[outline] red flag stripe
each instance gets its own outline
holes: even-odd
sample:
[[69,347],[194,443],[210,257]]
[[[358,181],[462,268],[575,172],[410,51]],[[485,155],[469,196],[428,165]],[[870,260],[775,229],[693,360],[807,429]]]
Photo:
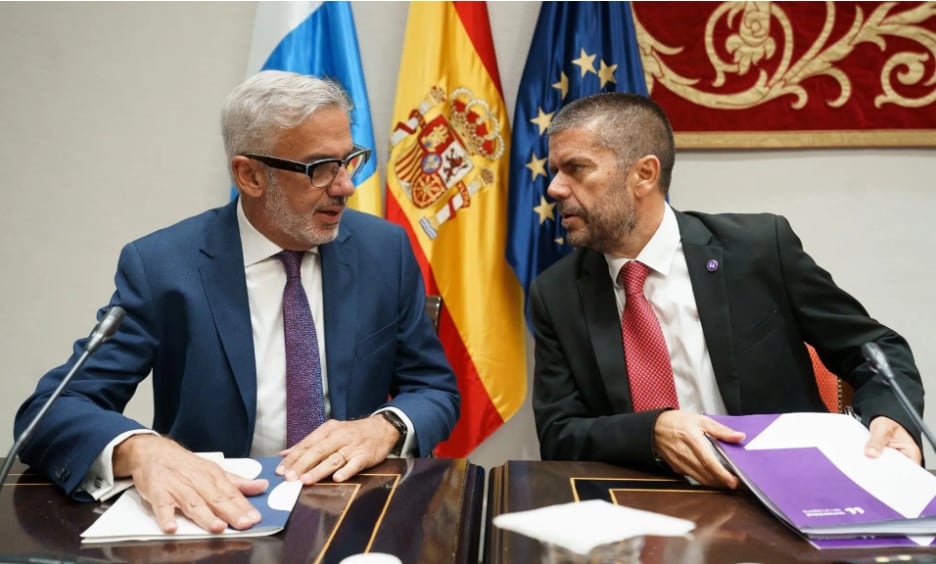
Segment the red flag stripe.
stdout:
[[475,49],[478,56],[484,65],[492,81],[503,99],[503,90],[499,74],[486,4],[478,2],[459,1],[453,3],[460,20]]
[[[445,309],[443,304],[439,328],[439,336],[449,361],[458,376],[459,391],[462,397],[462,409],[460,418],[451,436],[437,447],[436,454],[443,457],[463,457],[469,454],[467,445],[477,445],[503,423],[503,419],[493,404],[462,339],[451,317]],[[386,194],[387,219],[402,226],[406,232],[423,275],[428,294],[440,294],[427,258],[412,229],[411,224],[389,189]]]

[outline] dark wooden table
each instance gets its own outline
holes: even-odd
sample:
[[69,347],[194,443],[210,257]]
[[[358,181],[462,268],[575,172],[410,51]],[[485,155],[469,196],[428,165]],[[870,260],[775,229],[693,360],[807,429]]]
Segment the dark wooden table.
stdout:
[[[803,562],[825,563],[838,562],[873,562],[876,556],[914,555],[917,559],[907,562],[936,562],[932,549],[919,548],[907,549],[818,550],[768,512],[751,492],[743,491],[732,492],[692,486],[683,480],[654,476],[601,463],[574,462],[511,461],[490,471],[489,482],[485,559],[488,564],[564,563],[577,561],[533,539],[493,527],[490,520],[497,515],[568,502],[601,499],[630,507],[661,513],[694,521],[697,525],[690,538],[658,537],[649,536],[621,546],[615,558],[599,557],[596,561],[691,564],[756,562],[761,564]],[[890,559],[877,562],[903,562],[907,560]],[[635,552],[630,560],[627,554],[629,548]]]
[[362,552],[384,552],[394,554],[405,563],[477,563],[482,511],[483,469],[462,459],[400,459],[386,461],[344,484],[326,483],[305,487],[284,532],[261,538],[141,542],[82,546],[79,535],[98,517],[102,504],[73,502],[49,481],[17,464],[0,493],[0,562],[165,562],[336,563],[346,556]]

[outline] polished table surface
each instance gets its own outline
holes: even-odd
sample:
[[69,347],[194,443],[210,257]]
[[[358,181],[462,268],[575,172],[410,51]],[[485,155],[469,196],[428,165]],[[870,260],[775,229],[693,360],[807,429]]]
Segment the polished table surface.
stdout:
[[[650,475],[596,462],[513,461],[491,470],[489,481],[485,561],[490,564],[572,562],[569,555],[524,536],[496,528],[490,522],[493,516],[556,504],[593,499],[602,499],[625,506],[661,513],[694,521],[698,525],[690,537],[647,537],[619,547],[615,562],[670,563],[688,564],[711,563],[869,562],[876,556],[914,555],[930,563],[933,550],[924,548],[906,549],[818,550],[768,512],[751,492],[717,490],[692,486],[682,480]],[[607,558],[597,558],[595,562],[613,561]],[[892,559],[888,562],[907,561]]]
[[98,517],[102,504],[73,502],[47,480],[16,463],[0,494],[0,562],[239,562],[262,563],[289,562],[336,563],[348,555],[363,552],[384,552],[396,555],[405,563],[477,563],[482,511],[483,469],[462,459],[391,459],[342,484],[326,483],[305,487],[284,531],[269,537],[125,543],[81,546],[80,535]]

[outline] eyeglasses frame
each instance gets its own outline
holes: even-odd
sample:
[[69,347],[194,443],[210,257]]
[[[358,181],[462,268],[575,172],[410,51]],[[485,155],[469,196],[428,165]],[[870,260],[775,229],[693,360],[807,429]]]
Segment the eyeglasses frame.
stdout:
[[328,188],[337,176],[337,168],[335,175],[326,184],[318,186],[314,183],[313,176],[315,168],[321,165],[331,163],[338,163],[339,167],[344,166],[346,170],[349,162],[353,159],[363,155],[365,160],[351,172],[352,180],[370,159],[373,150],[355,144],[349,154],[343,158],[330,157],[307,163],[266,155],[249,153],[242,153],[241,156],[260,162],[269,167],[276,169],[302,173],[308,177],[313,188],[319,190]]

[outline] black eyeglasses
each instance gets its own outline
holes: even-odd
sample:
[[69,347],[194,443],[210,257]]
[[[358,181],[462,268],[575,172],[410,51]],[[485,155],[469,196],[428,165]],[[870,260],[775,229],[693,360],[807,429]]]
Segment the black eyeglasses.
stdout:
[[313,188],[323,189],[329,186],[335,179],[341,166],[345,167],[349,175],[353,180],[369,159],[372,149],[354,145],[351,153],[344,158],[327,158],[305,163],[264,155],[254,154],[242,154],[242,156],[255,160],[273,168],[302,173],[309,177]]

